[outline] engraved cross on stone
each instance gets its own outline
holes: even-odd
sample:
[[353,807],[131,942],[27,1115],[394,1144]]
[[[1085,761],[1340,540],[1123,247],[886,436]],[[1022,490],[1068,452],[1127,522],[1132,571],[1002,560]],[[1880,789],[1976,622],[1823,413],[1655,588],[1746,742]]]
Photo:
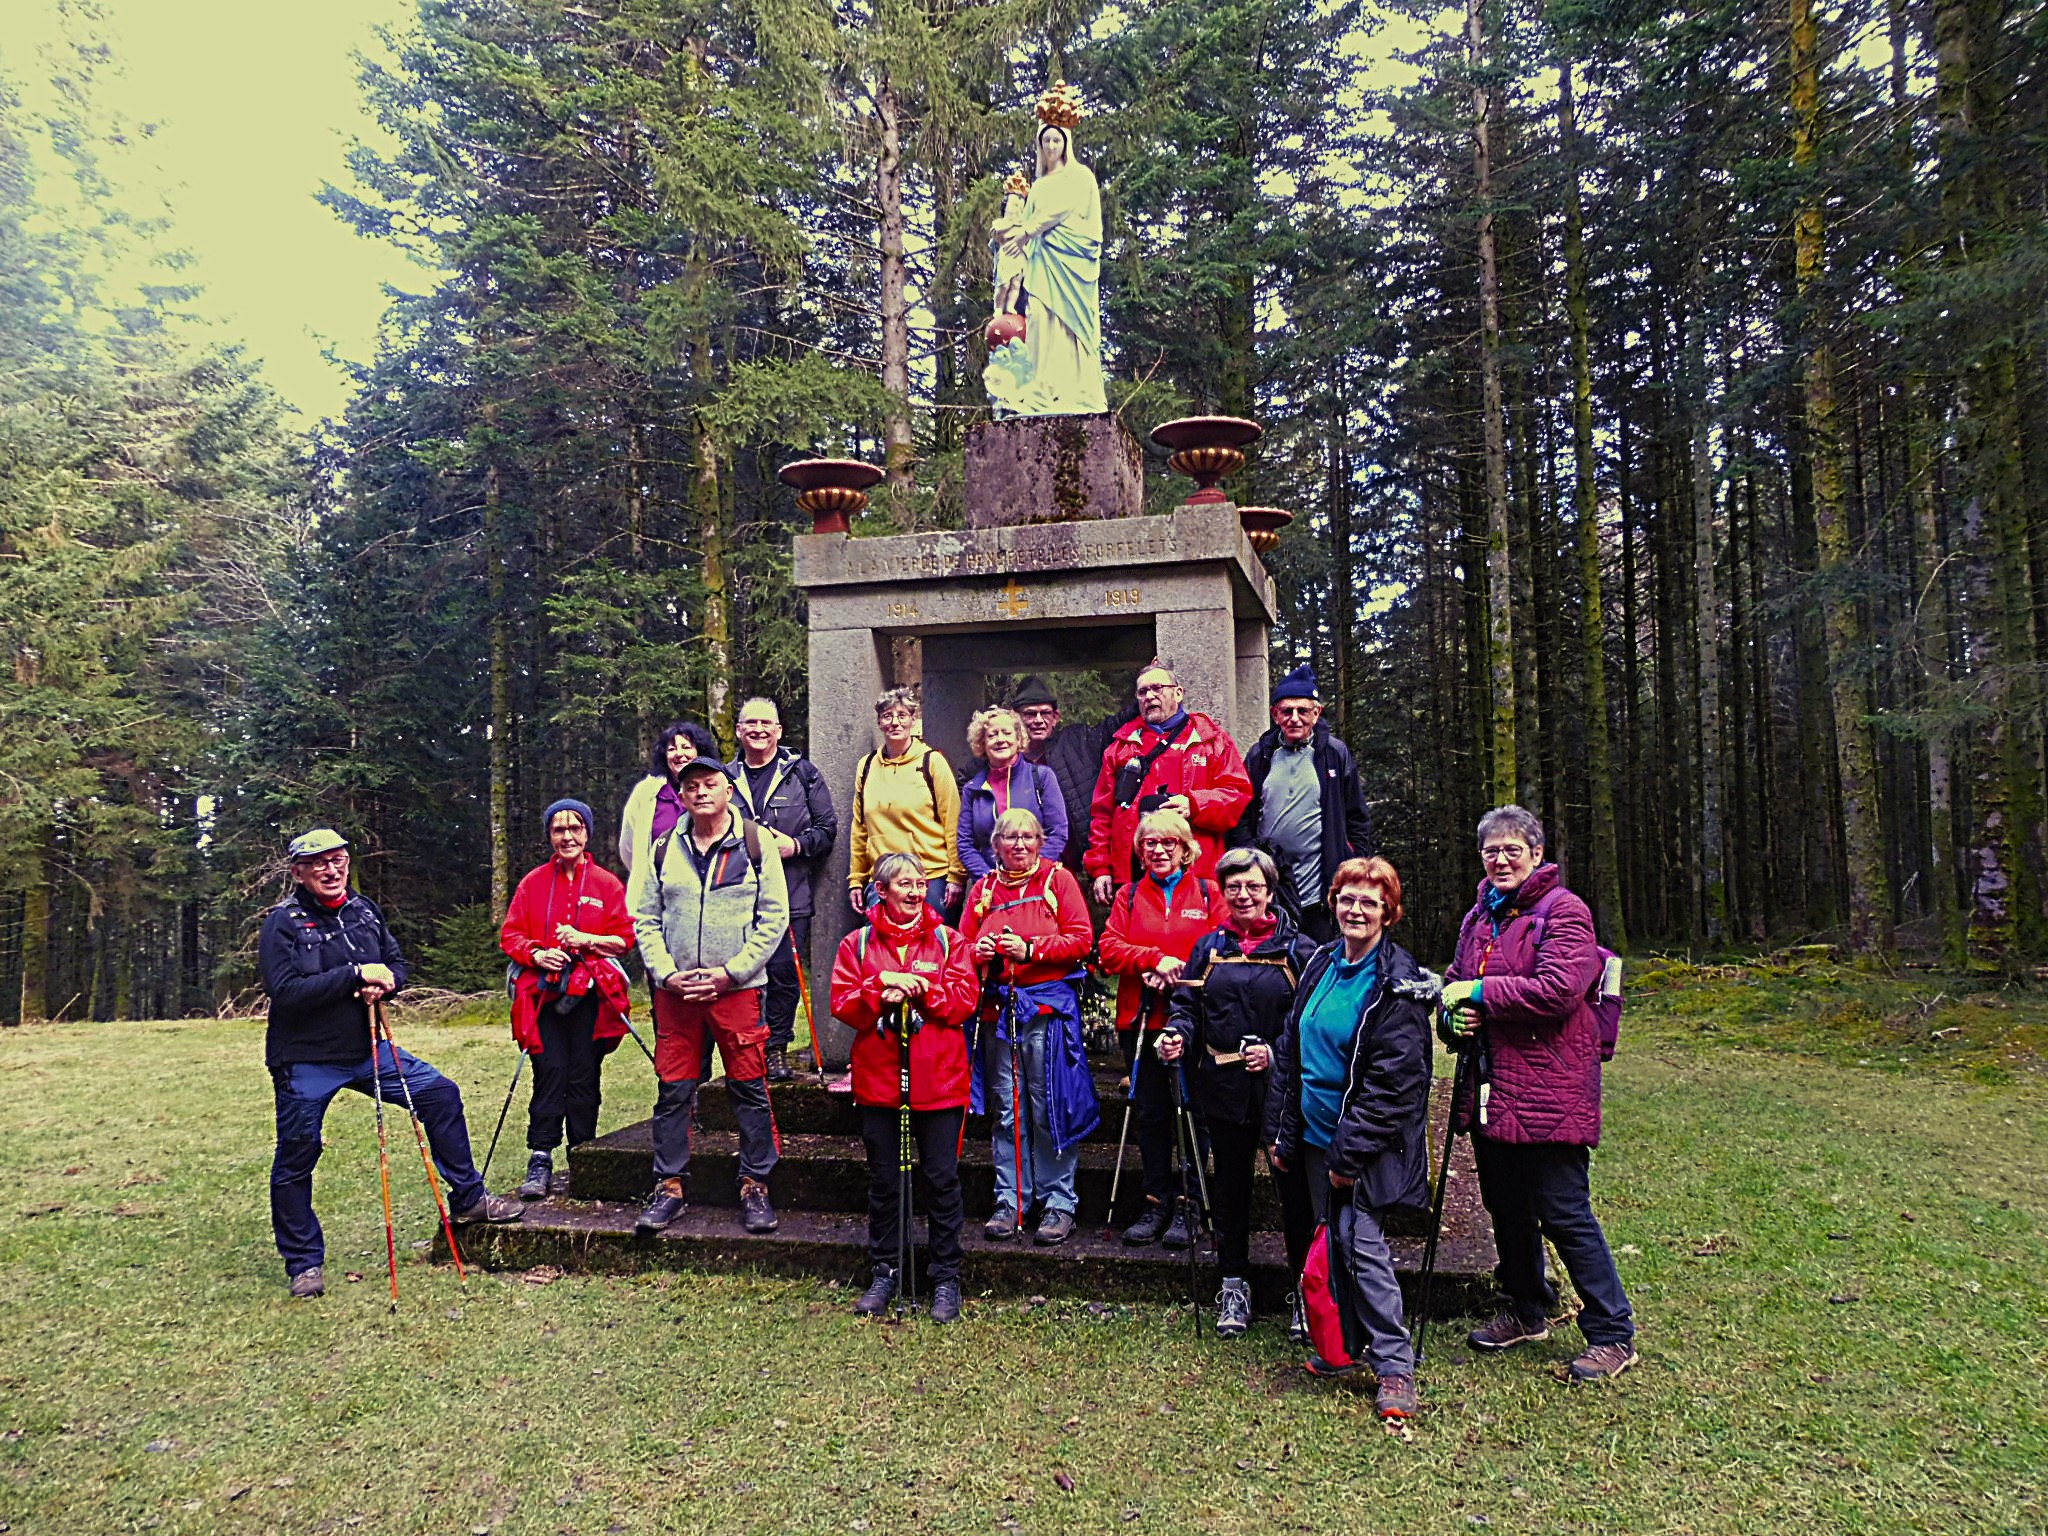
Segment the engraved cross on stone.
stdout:
[[1013,620],[1021,618],[1029,609],[1030,600],[1012,576],[997,603],[997,607],[1005,617]]

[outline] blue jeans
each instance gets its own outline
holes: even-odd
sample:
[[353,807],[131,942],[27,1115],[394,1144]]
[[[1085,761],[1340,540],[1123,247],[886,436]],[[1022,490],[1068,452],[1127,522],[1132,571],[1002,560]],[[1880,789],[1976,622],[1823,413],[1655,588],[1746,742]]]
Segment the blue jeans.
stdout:
[[1021,1216],[1039,1202],[1047,1209],[1073,1214],[1077,1210],[1076,1177],[1080,1148],[1071,1146],[1063,1156],[1055,1151],[1044,1100],[1046,1021],[1042,1018],[1024,1022],[1016,1046],[1024,1077],[1024,1091],[1020,1099],[1026,1133],[1021,1139],[1022,1198],[1018,1186],[1020,1146],[1014,1127],[1010,1040],[998,1039],[995,1027],[986,1029],[986,1091],[993,1120],[992,1143],[995,1173],[995,1204],[998,1209],[1007,1206]]
[[[373,1093],[372,1057],[357,1065],[302,1063],[271,1068],[275,1092],[277,1142],[270,1183],[274,1238],[289,1277],[324,1263],[324,1237],[312,1204],[312,1176],[322,1150],[322,1126],[329,1103],[344,1088],[369,1096]],[[462,1211],[484,1195],[483,1183],[473,1164],[459,1087],[432,1066],[402,1050],[381,1044],[376,1050],[387,1114],[395,1114],[399,1123],[387,1130],[404,1137],[405,1089],[409,1089],[446,1189],[451,1211]]]
[[1525,1325],[1540,1326],[1557,1308],[1559,1296],[1547,1273],[1543,1239],[1553,1242],[1583,1302],[1578,1325],[1589,1344],[1629,1343],[1634,1335],[1632,1311],[1601,1227],[1590,1205],[1589,1148],[1574,1145],[1501,1143],[1482,1134],[1472,1137],[1482,1199],[1493,1222],[1499,1260],[1498,1279],[1512,1309]]

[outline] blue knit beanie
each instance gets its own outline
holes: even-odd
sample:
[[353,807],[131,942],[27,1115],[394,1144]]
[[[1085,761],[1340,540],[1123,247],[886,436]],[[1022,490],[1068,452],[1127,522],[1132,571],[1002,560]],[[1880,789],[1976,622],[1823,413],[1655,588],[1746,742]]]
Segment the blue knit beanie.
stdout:
[[590,807],[583,801],[567,797],[556,800],[548,806],[543,818],[543,833],[551,832],[554,817],[559,812],[568,811],[578,815],[583,821],[587,836],[594,835],[595,829],[594,815]]
[[1305,663],[1290,671],[1273,690],[1270,702],[1276,705],[1284,700],[1298,698],[1316,701],[1320,699],[1315,675],[1310,665]]

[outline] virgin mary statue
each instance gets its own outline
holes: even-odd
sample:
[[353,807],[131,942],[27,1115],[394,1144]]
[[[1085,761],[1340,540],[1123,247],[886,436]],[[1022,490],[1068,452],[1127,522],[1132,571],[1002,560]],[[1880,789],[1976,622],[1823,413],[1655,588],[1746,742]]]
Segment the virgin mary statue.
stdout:
[[1099,286],[1102,228],[1099,185],[1092,171],[1073,157],[1071,134],[1080,117],[1079,92],[1062,84],[1050,89],[1038,103],[1037,171],[1020,219],[1010,235],[1011,247],[1023,255],[1030,379],[1017,404],[1021,415],[1102,413],[1108,410],[1102,369]]

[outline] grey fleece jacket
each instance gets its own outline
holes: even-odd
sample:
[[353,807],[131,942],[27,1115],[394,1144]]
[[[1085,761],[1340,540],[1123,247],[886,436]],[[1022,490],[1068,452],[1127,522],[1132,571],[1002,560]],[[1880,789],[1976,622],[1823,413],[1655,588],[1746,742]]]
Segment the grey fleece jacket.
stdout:
[[628,894],[639,950],[653,981],[658,985],[679,970],[722,965],[740,989],[762,985],[764,969],[789,927],[789,906],[782,864],[771,839],[760,838],[758,869],[747,853],[739,810],[732,808],[724,833],[706,855],[697,855],[688,818],[678,824],[667,846],[634,865]]

